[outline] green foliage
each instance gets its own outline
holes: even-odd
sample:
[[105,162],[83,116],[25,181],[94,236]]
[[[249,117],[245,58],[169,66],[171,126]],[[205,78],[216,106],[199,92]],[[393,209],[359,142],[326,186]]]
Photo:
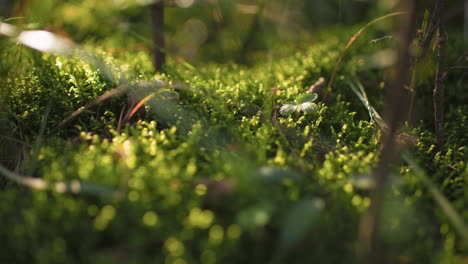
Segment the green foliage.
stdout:
[[[0,92],[0,124],[1,164],[21,174],[30,174],[52,184],[77,181],[105,186],[113,191],[110,197],[95,193],[39,191],[10,183],[0,190],[0,241],[4,241],[0,254],[1,263],[114,263],[119,261],[137,263],[305,263],[361,263],[356,248],[357,229],[362,213],[370,207],[369,189],[373,184],[363,184],[377,163],[382,134],[369,115],[369,109],[378,112],[382,107],[382,89],[387,83],[385,68],[370,69],[361,62],[379,50],[392,47],[394,43],[368,44],[379,34],[370,30],[362,35],[348,52],[326,103],[320,95],[305,92],[320,77],[329,78],[343,46],[355,30],[339,28],[316,34],[320,43],[300,52],[291,47],[272,61],[258,60],[249,66],[233,64],[205,64],[194,67],[171,59],[164,74],[152,74],[150,55],[144,50],[105,51],[122,40],[121,34],[109,40],[99,40],[110,33],[93,23],[74,23],[76,16],[67,18],[61,23],[74,34],[87,32],[96,38],[85,44],[114,72],[107,74],[91,62],[38,53],[1,38],[0,82],[4,84]],[[393,175],[386,191],[380,233],[392,262],[436,263],[461,261],[467,250],[442,211],[435,207],[420,178],[406,163],[392,168]],[[437,153],[428,123],[422,123],[413,129],[405,126],[404,131],[420,141],[408,148],[466,221],[468,197],[465,191],[468,180],[466,137],[467,131],[466,107],[456,103],[447,109],[447,152]],[[92,102],[100,95],[126,82],[133,84],[157,78],[169,82],[164,90],[134,89],[129,94],[111,99],[84,112],[64,127],[57,126],[74,111]],[[125,124],[121,117],[132,107],[131,98],[148,98],[143,112]],[[121,10],[127,18],[138,20],[139,7]],[[61,7],[65,13],[77,7],[74,2],[64,2]],[[98,4],[97,10],[110,19],[112,10],[101,10],[107,4]],[[349,78],[354,78],[351,86],[362,84],[359,98],[350,86]],[[429,83],[428,76],[422,74],[419,86]],[[448,84],[460,88],[459,80],[448,80]],[[138,41],[125,35],[129,45]],[[428,121],[429,111],[422,111]]]

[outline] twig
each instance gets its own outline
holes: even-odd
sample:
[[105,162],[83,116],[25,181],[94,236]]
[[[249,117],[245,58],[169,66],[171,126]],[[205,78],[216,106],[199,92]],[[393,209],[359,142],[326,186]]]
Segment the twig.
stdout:
[[444,142],[444,130],[443,132],[444,121],[443,116],[444,106],[443,102],[444,98],[444,83],[443,85],[445,66],[445,47],[447,38],[447,34],[445,28],[443,17],[444,9],[444,0],[437,0],[438,10],[435,10],[437,16],[438,36],[438,56],[436,77],[435,82],[435,86],[433,92],[434,114],[435,118],[435,122],[436,144],[438,151],[442,151]]
[[468,69],[468,66],[453,66],[449,68],[443,73],[442,78],[442,80],[445,80],[449,71],[455,70],[458,69]]
[[387,39],[391,39],[394,37],[392,36],[386,36],[376,39],[370,41],[370,43],[374,44],[380,41]]
[[58,126],[58,128],[61,128],[81,114],[92,107],[98,105],[102,103],[108,99],[113,97],[115,96],[119,96],[123,94],[128,90],[128,86],[120,86],[118,87],[106,92],[98,97],[94,102],[88,104],[88,105],[81,107],[75,111],[62,121]]
[[61,122],[57,128],[61,128],[69,122],[90,108],[100,104],[112,97],[123,95],[133,89],[140,88],[150,89],[149,88],[159,89],[167,86],[167,84],[160,80],[154,80],[147,82],[142,82],[135,85],[125,85],[119,86],[111,90],[106,92],[98,97],[95,101],[87,105],[80,108],[69,115],[66,119]]
[[356,33],[354,34],[348,42],[341,54],[335,66],[331,77],[324,95],[324,101],[326,101],[327,96],[330,91],[338,69],[346,52],[349,48],[352,45],[359,35],[361,35],[363,31],[373,24],[381,20],[391,17],[401,15],[407,13],[405,12],[395,12],[380,17],[375,19],[368,23],[363,27]]

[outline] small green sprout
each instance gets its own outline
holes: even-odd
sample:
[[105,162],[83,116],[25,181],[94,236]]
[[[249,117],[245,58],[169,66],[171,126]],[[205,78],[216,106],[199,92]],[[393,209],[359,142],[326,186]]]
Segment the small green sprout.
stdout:
[[280,113],[283,115],[290,115],[296,112],[312,113],[316,112],[318,108],[316,104],[312,102],[317,99],[318,95],[315,93],[305,93],[298,95],[298,96],[294,101],[293,103],[285,103],[280,109]]

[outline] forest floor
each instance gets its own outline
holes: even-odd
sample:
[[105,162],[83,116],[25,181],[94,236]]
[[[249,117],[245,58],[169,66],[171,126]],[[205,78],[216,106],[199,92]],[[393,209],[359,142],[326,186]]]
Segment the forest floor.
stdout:
[[[170,57],[164,73],[154,75],[148,49],[111,47],[94,43],[86,44],[87,56],[60,56],[36,51],[5,38],[0,38],[0,163],[1,167],[0,218],[1,263],[361,263],[359,231],[362,216],[371,204],[370,193],[375,183],[370,171],[377,166],[382,140],[384,88],[389,83],[389,67],[385,55],[395,44],[391,38],[371,43],[382,35],[371,29],[361,35],[347,52],[330,89],[327,85],[344,46],[359,26],[319,32],[314,43],[303,49],[288,48],[260,53],[255,61],[249,65],[210,63],[193,65]],[[435,67],[434,58],[429,56],[414,69],[407,94],[413,98],[407,122],[399,132],[403,157],[394,167],[385,189],[378,232],[387,263],[467,263],[468,179],[468,111],[465,73],[450,73],[446,80],[445,144],[442,153],[436,150],[433,129],[432,94]],[[463,41],[453,40],[448,48],[448,61],[455,61],[462,53]],[[308,92],[314,83],[316,94]]]

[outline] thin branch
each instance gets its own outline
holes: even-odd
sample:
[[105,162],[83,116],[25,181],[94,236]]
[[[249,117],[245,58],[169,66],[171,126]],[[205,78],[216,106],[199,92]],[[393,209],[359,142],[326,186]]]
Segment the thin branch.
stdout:
[[324,101],[326,101],[327,95],[331,90],[331,87],[335,78],[338,69],[346,52],[349,48],[352,45],[359,35],[361,35],[363,31],[373,24],[381,20],[395,16],[402,15],[406,13],[407,12],[395,12],[380,17],[375,19],[368,23],[363,27],[356,33],[354,34],[348,42],[341,54],[335,66],[331,77],[324,95]]
[[390,35],[389,36],[385,36],[380,38],[371,40],[370,43],[374,44],[380,41],[387,39],[391,39],[394,37]]
[[122,85],[115,88],[111,90],[106,92],[98,97],[95,101],[89,104],[78,109],[71,114],[64,120],[61,122],[57,128],[61,128],[81,114],[92,107],[101,104],[105,101],[113,97],[120,96],[128,92],[133,89],[139,88],[150,89],[150,88],[159,89],[168,86],[165,82],[158,80],[154,80],[147,82],[142,82],[135,85]]
[[468,69],[468,66],[453,66],[449,68],[443,73],[442,78],[442,80],[445,80],[449,71],[460,69]]
[[94,102],[88,104],[88,105],[81,107],[75,111],[62,121],[58,126],[58,128],[62,128],[63,127],[72,120],[87,110],[93,107],[102,103],[110,98],[124,94],[128,89],[128,87],[126,86],[120,86],[118,87],[106,92],[98,97]]

